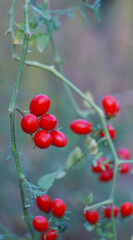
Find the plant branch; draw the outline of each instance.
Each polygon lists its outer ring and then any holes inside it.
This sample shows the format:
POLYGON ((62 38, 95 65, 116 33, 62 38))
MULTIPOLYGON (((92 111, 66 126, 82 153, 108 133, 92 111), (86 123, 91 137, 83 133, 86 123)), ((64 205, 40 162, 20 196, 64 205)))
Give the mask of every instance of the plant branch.
MULTIPOLYGON (((24 10, 25 20, 25 29, 23 42, 22 51, 17 74, 16 79, 14 86, 11 100, 9 106, 9 115, 10 123, 11 143, 11 151, 14 157, 15 162, 16 164, 18 179, 19 186, 21 199, 23 212, 24 216, 24 219, 26 223, 32 238, 33 240, 34 238, 34 236, 32 228, 30 221, 30 217, 27 210, 25 206, 25 199, 23 185, 23 181, 24 175, 21 168, 17 151, 16 141, 15 126, 15 120, 16 100, 17 94, 18 92, 20 87, 21 79, 23 71, 24 64, 28 48, 29 38, 30 38, 29 19, 29 12, 30 0, 25 0, 24 10)), ((13 17, 13 8, 16 2, 14 1, 13 0, 12 10, 10 11, 13 17)))
POLYGON ((86 210, 95 209, 96 209, 102 206, 106 205, 111 204, 111 200, 109 199, 104 201, 103 201, 99 203, 93 204, 95 205, 88 206, 84 208, 84 213, 86 210))

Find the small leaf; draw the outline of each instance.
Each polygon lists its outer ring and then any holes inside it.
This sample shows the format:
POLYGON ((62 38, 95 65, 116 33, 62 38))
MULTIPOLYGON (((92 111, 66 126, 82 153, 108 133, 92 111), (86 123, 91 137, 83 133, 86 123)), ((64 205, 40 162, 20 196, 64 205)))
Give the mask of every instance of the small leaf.
POLYGON ((29 46, 33 46, 36 42, 36 38, 37 38, 35 34, 32 34, 29 40, 29 46))
POLYGON ((91 204, 93 201, 93 193, 90 193, 86 198, 84 201, 84 204, 87 205, 91 204))
POLYGON ((57 173, 56 179, 61 179, 65 177, 67 173, 66 172, 65 170, 59 169, 59 171, 57 173))
MULTIPOLYGON (((108 222, 105 226, 105 229, 107 229, 111 227, 112 225, 111 221, 109 224, 108 222)), ((132 238, 132 240, 133 240, 133 239, 132 238)))
POLYGON ((84 226, 86 230, 86 231, 90 232, 94 230, 95 229, 95 225, 89 224, 87 221, 86 223, 85 221, 84 226))
POLYGON ((43 176, 39 179, 38 184, 41 188, 41 189, 46 190, 48 191, 52 186, 56 178, 57 174, 57 172, 53 172, 55 173, 51 173, 43 176))
POLYGON ((98 227, 96 230, 96 232, 98 235, 102 235, 102 229, 98 227))
POLYGON ((49 37, 47 33, 42 33, 44 34, 39 33, 41 34, 38 34, 37 39, 37 49, 41 52, 43 52, 46 47, 47 46, 49 41, 49 37))
POLYGON ((22 22, 16 24, 16 25, 19 30, 23 30, 24 31, 25 26, 25 22, 24 21, 22 22))
POLYGON ((107 238, 113 238, 114 234, 113 236, 113 233, 109 232, 105 233, 104 232, 104 236, 107 238))
POLYGON ((16 35, 13 41, 13 44, 18 45, 20 44, 20 46, 23 42, 24 35, 24 31, 22 30, 17 30, 16 35))
POLYGON ((84 157, 80 148, 79 147, 75 147, 75 148, 70 154, 66 163, 67 170, 68 168, 69 170, 73 168, 72 167, 76 165, 77 164, 81 163, 84 157))
POLYGON ((92 155, 96 155, 98 152, 98 146, 95 139, 92 138, 88 136, 85 141, 85 144, 89 154, 92 155))

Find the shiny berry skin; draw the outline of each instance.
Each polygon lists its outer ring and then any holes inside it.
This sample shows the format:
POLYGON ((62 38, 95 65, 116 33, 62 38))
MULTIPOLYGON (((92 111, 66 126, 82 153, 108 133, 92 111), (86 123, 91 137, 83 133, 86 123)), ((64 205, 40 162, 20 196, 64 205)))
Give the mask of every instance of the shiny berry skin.
POLYGON ((104 171, 99 174, 99 180, 103 182, 106 182, 112 180, 113 176, 113 172, 112 169, 108 169, 104 171))
POLYGON ((60 131, 56 130, 54 130, 50 132, 52 139, 52 145, 56 146, 57 147, 65 147, 67 144, 67 139, 64 133, 60 131))
POLYGON ((120 106, 118 102, 116 104, 116 115, 120 110, 120 106))
POLYGON ((86 210, 84 214, 85 219, 91 224, 96 224, 99 218, 99 214, 98 214, 97 210, 86 210))
POLYGON ((57 120, 55 116, 51 114, 47 114, 43 115, 40 119, 40 127, 45 130, 49 131, 54 129, 55 128, 57 124, 57 120))
POLYGON ((50 106, 50 100, 48 96, 47 95, 39 94, 41 95, 37 95, 31 100, 29 108, 31 113, 32 113, 39 117, 40 116, 44 114, 49 110, 50 106))
POLYGON ((40 232, 47 231, 49 227, 49 225, 48 221, 45 217, 41 216, 38 216, 34 217, 34 218, 32 223, 35 230, 40 232))
POLYGON ((120 169, 120 173, 124 174, 130 171, 130 164, 128 163, 123 163, 122 165, 121 163, 120 169))
POLYGON ((121 215, 124 217, 126 217, 132 214, 133 210, 133 207, 131 203, 130 202, 126 202, 122 204, 120 208, 121 215))
POLYGON ((102 100, 102 103, 106 116, 113 116, 116 112, 116 107, 117 103, 114 97, 110 95, 106 95, 102 100))
POLYGON ((50 133, 44 130, 40 130, 36 132, 34 136, 34 142, 37 147, 43 149, 48 148, 52 143, 52 138, 50 133))
MULTIPOLYGON (((104 216, 107 218, 111 218, 111 206, 107 206, 104 211, 104 216)), ((116 218, 118 214, 118 208, 115 206, 113 206, 113 214, 114 218, 116 218)))
POLYGON ((77 134, 83 135, 91 133, 92 129, 92 125, 87 121, 83 119, 75 119, 77 120, 73 120, 70 124, 70 127, 73 132, 77 134))
POLYGON ((62 215, 64 215, 66 210, 66 206, 65 202, 61 199, 54 199, 51 205, 51 211, 54 216, 60 218, 64 216, 62 215))
POLYGON ((45 195, 39 196, 37 196, 36 201, 36 203, 39 209, 46 213, 50 213, 49 212, 51 208, 51 201, 50 197, 46 194, 45 195))
POLYGON ((120 159, 127 160, 125 159, 130 159, 131 158, 131 154, 129 149, 127 148, 122 148, 118 150, 117 153, 120 158, 120 159))
POLYGON ((46 234, 46 238, 44 239, 49 240, 53 240, 57 239, 58 235, 56 230, 49 230, 46 234))
POLYGON ((107 158, 106 157, 102 157, 98 160, 97 161, 97 165, 96 167, 93 163, 92 166, 92 171, 95 173, 99 173, 104 171, 104 169, 102 168, 102 164, 106 170, 107 169, 109 168, 109 163, 103 164, 105 163, 101 163, 107 160, 107 158))
POLYGON ((24 132, 30 134, 32 134, 37 131, 39 124, 38 118, 33 114, 27 114, 22 118, 21 123, 21 127, 24 132))
MULTIPOLYGON (((107 125, 108 132, 112 140, 113 139, 114 139, 116 135, 116 133, 115 128, 111 125, 107 125)), ((104 137, 105 136, 104 131, 101 130, 99 133, 100 135, 100 137, 104 137)))

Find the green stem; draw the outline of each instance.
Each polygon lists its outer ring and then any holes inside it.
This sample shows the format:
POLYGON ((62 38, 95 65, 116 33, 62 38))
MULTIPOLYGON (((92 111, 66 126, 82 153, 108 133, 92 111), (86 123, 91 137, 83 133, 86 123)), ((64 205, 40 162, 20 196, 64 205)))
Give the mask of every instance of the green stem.
POLYGON ((110 199, 103 201, 99 203, 94 204, 90 206, 85 207, 84 212, 87 210, 94 209, 96 209, 102 206, 106 205, 111 204, 111 199, 110 199))
MULTIPOLYGON (((25 206, 25 198, 23 186, 23 181, 24 175, 21 168, 19 159, 17 151, 16 141, 15 126, 15 119, 16 101, 17 93, 18 93, 20 86, 21 79, 23 71, 24 64, 28 48, 29 39, 30 35, 29 24, 29 12, 30 0, 25 0, 24 12, 25 18, 25 30, 23 44, 21 56, 20 60, 17 74, 16 79, 14 86, 11 100, 9 106, 9 115, 10 123, 11 143, 11 151, 14 157, 14 158, 16 165, 19 186, 21 199, 23 212, 24 216, 24 219, 27 225, 29 231, 31 235, 32 239, 34 239, 34 235, 32 227, 30 221, 30 217, 27 210, 25 206)), ((15 4, 15 0, 13 3, 15 4)), ((12 11, 9 11, 12 13, 13 9, 12 11)))
POLYGON ((14 14, 17 1, 18 0, 13 0, 11 7, 9 11, 9 15, 10 19, 9 24, 9 29, 8 31, 11 35, 13 40, 14 38, 14 14))
POLYGON ((18 107, 16 107, 16 110, 23 116, 25 116, 24 112, 18 107))

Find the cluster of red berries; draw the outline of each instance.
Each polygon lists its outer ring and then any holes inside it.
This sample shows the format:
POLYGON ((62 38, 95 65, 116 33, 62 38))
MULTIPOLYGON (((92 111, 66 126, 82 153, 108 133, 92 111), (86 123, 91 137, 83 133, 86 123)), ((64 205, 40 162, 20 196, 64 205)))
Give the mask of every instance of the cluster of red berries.
POLYGON ((56 130, 54 130, 57 124, 57 120, 55 116, 51 114, 45 113, 49 110, 50 106, 50 100, 48 96, 41 94, 40 95, 36 95, 31 101, 29 107, 30 113, 25 115, 22 119, 21 122, 21 127, 24 132, 28 134, 34 134, 34 142, 37 147, 43 149, 48 148, 51 144, 57 147, 65 147, 67 143, 67 139, 64 133, 60 131, 56 130), (40 117, 39 119, 37 118, 40 117))
MULTIPOLYGON (((119 210, 122 217, 126 217, 130 216, 133 212, 133 206, 131 202, 125 202, 120 206, 120 210, 115 206, 113 206, 113 215, 115 219, 118 216, 119 210)), ((84 216, 86 220, 87 221, 91 224, 95 224, 97 223, 99 218, 99 214, 97 210, 86 210, 84 214, 84 216)), ((104 209, 104 217, 110 219, 111 217, 111 207, 110 205, 108 206, 104 209)))
MULTIPOLYGON (((52 202, 51 199, 49 196, 50 195, 44 194, 46 195, 38 196, 36 199, 36 203, 38 208, 42 211, 47 214, 50 212, 52 213, 54 217, 61 218, 64 216, 66 210, 66 206, 65 202, 61 199, 54 199, 52 202)), ((33 223, 32 221, 34 229, 39 232, 42 232, 41 236, 41 240, 53 240, 57 239, 58 235, 57 230, 53 229, 49 230, 49 223, 46 217, 42 216, 36 216, 35 218, 34 216, 33 223)))
MULTIPOLYGON (((95 166, 93 163, 92 166, 92 170, 94 173, 98 173, 99 175, 99 180, 103 182, 106 182, 112 180, 113 176, 113 171, 111 161, 107 161, 107 158, 105 157, 101 157, 101 158, 97 160, 95 166)), ((128 148, 122 148, 118 150, 117 153, 121 160, 126 160, 130 159, 131 155, 131 154, 128 148)), ((130 164, 128 163, 122 163, 120 166, 119 170, 121 174, 125 174, 125 173, 129 172, 130 168, 130 164)))

